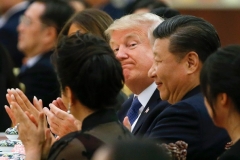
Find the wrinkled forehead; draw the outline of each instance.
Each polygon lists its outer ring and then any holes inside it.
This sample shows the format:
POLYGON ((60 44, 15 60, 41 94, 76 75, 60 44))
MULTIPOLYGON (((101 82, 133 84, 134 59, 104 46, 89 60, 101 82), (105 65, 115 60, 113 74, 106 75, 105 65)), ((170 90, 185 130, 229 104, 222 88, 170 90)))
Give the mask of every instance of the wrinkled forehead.
POLYGON ((111 35, 110 38, 110 45, 112 44, 116 44, 126 42, 128 40, 132 40, 130 39, 134 40, 143 41, 146 39, 148 39, 147 34, 148 33, 143 30, 139 29, 129 29, 125 30, 114 30, 111 35))

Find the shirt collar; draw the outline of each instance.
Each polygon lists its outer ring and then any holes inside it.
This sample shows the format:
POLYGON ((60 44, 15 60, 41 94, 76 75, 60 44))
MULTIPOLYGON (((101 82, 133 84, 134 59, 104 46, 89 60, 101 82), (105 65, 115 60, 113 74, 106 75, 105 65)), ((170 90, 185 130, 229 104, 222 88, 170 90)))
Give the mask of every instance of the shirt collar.
POLYGON ((134 96, 138 96, 138 99, 142 105, 143 106, 145 107, 153 94, 157 87, 155 83, 153 83, 149 86, 138 95, 134 95, 134 96))
POLYGON ((37 55, 28 59, 25 65, 29 68, 30 68, 35 64, 36 64, 39 59, 40 59, 42 55, 37 55))

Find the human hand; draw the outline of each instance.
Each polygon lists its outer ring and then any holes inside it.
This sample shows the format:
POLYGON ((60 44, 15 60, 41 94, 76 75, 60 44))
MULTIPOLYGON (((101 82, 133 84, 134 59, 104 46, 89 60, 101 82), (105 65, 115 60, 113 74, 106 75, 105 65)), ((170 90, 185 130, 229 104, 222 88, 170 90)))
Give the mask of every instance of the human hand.
MULTIPOLYGON (((22 91, 18 89, 8 89, 7 92, 6 97, 9 104, 11 104, 13 102, 17 103, 21 108, 24 111, 28 112, 34 116, 32 117, 38 118, 39 116, 39 114, 42 110, 42 100, 39 100, 35 97, 34 96, 33 103, 33 104, 30 102, 22 91)), ((16 118, 9 107, 7 106, 5 106, 6 111, 11 119, 14 126, 15 124, 16 126, 16 118)))
POLYGON ((131 125, 129 120, 127 116, 126 116, 123 121, 123 125, 131 132, 131 125))
POLYGON ((56 139, 51 132, 52 131, 48 128, 49 129, 45 129, 45 142, 42 147, 42 154, 41 158, 43 159, 47 159, 48 156, 50 151, 51 147, 56 140, 56 139))
MULTIPOLYGON (((44 127, 45 129, 45 141, 42 147, 42 154, 41 159, 47 159, 50 149, 52 145, 57 139, 54 137, 49 128, 44 127)), ((38 126, 38 122, 36 121, 35 117, 27 112, 26 113, 26 114, 33 123, 37 126, 38 126)), ((46 118, 43 119, 46 120, 46 118)), ((45 120, 44 123, 45 125, 45 120)))
POLYGON ((38 121, 32 122, 29 118, 28 112, 27 115, 16 102, 11 102, 10 105, 11 110, 17 119, 16 119, 19 124, 18 126, 18 130, 19 138, 22 142, 24 146, 26 155, 26 160, 34 158, 35 159, 41 159, 42 149, 43 151, 43 146, 45 143, 45 132, 44 119, 44 115, 41 111, 38 118, 38 121))
POLYGON ((72 132, 77 131, 81 129, 81 123, 79 120, 75 119, 73 115, 69 114, 66 112, 60 109, 53 104, 49 104, 50 110, 48 108, 44 107, 43 111, 46 115, 47 116, 47 120, 50 126, 50 128, 52 132, 60 137, 62 137, 67 134, 72 132))
POLYGON ((67 108, 62 101, 62 98, 58 98, 52 102, 55 106, 62 110, 67 112, 68 109, 67 108))

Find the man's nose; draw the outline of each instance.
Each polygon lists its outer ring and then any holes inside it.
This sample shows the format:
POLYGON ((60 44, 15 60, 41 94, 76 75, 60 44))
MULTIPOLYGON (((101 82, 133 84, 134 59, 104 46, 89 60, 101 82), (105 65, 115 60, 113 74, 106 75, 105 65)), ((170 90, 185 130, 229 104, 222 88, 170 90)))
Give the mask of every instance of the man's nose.
POLYGON ((128 58, 127 50, 126 47, 122 46, 120 46, 116 54, 116 57, 120 60, 128 58))
POLYGON ((156 73, 155 64, 153 64, 149 70, 148 73, 148 77, 151 78, 155 78, 156 77, 156 73))

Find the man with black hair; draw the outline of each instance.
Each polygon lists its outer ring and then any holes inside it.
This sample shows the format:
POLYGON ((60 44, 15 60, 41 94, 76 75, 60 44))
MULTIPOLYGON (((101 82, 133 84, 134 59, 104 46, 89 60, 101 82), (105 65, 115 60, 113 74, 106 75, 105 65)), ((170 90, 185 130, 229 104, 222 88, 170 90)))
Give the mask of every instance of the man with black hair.
POLYGON ((224 150, 225 146, 230 139, 226 131, 214 125, 204 105, 204 98, 200 91, 200 86, 199 77, 202 66, 207 57, 220 47, 220 41, 217 32, 211 24, 200 18, 192 16, 183 15, 179 15, 163 21, 153 32, 153 35, 156 39, 153 46, 154 60, 155 61, 152 67, 149 71, 149 76, 154 79, 160 94, 161 99, 168 101, 171 105, 159 113, 157 117, 154 121, 145 135, 146 137, 151 138, 158 139, 166 143, 174 142, 178 140, 182 140, 188 143, 187 158, 189 160, 209 160, 216 159, 224 150))
POLYGON ((19 35, 18 40, 18 49, 24 53, 26 57, 25 63, 21 68, 20 73, 18 77, 20 82, 24 83, 25 87, 25 93, 31 101, 35 95, 38 99, 43 99, 44 105, 45 107, 60 95, 59 90, 59 86, 55 72, 50 62, 50 57, 56 41, 58 34, 65 23, 70 17, 74 13, 73 9, 67 1, 63 0, 36 0, 32 2, 32 3, 20 19, 20 23, 18 27, 18 31, 19 35))

